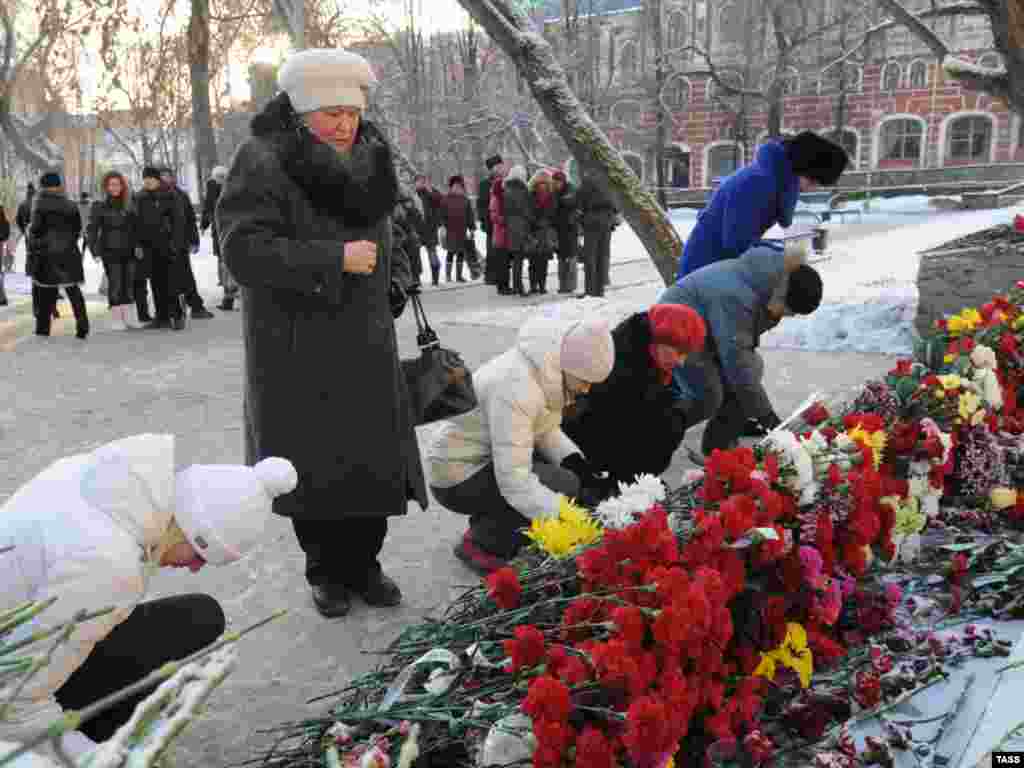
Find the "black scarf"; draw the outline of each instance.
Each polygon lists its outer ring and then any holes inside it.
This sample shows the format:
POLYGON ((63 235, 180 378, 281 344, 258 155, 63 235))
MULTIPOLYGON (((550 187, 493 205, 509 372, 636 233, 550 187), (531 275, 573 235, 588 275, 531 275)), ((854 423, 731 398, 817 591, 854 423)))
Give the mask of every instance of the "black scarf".
POLYGON ((252 135, 272 141, 285 172, 303 191, 312 206, 323 214, 343 219, 347 226, 368 227, 376 224, 393 212, 398 199, 399 186, 391 148, 386 138, 372 122, 362 120, 352 152, 347 156, 340 155, 333 147, 318 140, 301 121, 285 93, 281 93, 267 104, 265 108, 251 123, 252 135))

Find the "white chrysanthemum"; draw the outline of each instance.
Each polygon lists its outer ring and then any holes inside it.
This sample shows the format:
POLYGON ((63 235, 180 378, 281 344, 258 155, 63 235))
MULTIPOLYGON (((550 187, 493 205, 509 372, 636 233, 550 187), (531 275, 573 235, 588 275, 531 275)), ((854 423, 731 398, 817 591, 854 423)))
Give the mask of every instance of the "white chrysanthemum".
POLYGON ((603 501, 596 509, 594 515, 606 529, 621 529, 633 523, 654 505, 663 502, 666 497, 665 487, 657 477, 647 474, 638 476, 634 484, 619 483, 619 496, 603 501))
POLYGON ((604 528, 614 530, 619 530, 635 522, 633 509, 618 498, 611 498, 601 503, 593 514, 604 528))
POLYGON ((970 357, 972 365, 979 369, 984 369, 995 370, 998 366, 998 362, 996 354, 992 348, 985 345, 977 345, 972 351, 970 357))
POLYGON ((650 474, 643 474, 636 477, 636 486, 644 490, 652 500, 652 504, 664 501, 666 497, 666 490, 664 485, 660 479, 650 474))
POLYGON ((1003 402, 1002 389, 999 383, 997 375, 995 371, 989 368, 979 368, 974 371, 973 375, 974 381, 980 393, 989 406, 997 410, 1002 408, 1003 402))
POLYGON ((797 473, 794 484, 796 490, 801 490, 814 481, 814 468, 811 455, 805 450, 797 436, 791 432, 784 430, 776 430, 765 438, 768 446, 781 456, 785 461, 793 466, 797 473))
POLYGON ((805 506, 813 504, 817 501, 821 486, 816 482, 809 482, 801 491, 799 502, 799 506, 805 506))
POLYGON ((845 453, 853 453, 858 451, 857 443, 845 433, 841 433, 836 436, 833 444, 836 449, 845 453))

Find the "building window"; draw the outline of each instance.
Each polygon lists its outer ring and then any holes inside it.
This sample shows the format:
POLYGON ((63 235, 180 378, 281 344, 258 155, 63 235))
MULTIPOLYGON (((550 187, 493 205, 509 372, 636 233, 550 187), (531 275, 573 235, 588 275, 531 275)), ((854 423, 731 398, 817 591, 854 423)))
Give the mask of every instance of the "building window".
POLYGON ((954 119, 949 126, 948 135, 948 157, 954 162, 986 162, 990 156, 992 136, 992 122, 989 118, 981 116, 969 116, 954 119))
POLYGON ((720 41, 725 44, 736 43, 740 43, 743 38, 743 19, 742 8, 738 5, 734 4, 724 7, 720 13, 719 20, 720 29, 719 34, 720 41))
POLYGON ((885 123, 882 128, 880 154, 880 161, 891 161, 918 162, 920 158, 923 144, 923 126, 919 121, 911 119, 894 119, 885 123))
POLYGON ((685 107, 689 104, 691 95, 691 90, 689 82, 684 77, 678 77, 669 81, 665 87, 664 98, 667 106, 677 109, 685 107))
POLYGON ((631 41, 627 41, 621 48, 619 56, 619 63, 620 75, 625 78, 634 78, 637 72, 638 60, 638 53, 636 44, 631 41))
POLYGON ((742 163, 742 152, 738 144, 720 144, 711 148, 708 154, 708 175, 707 182, 710 183, 713 179, 727 176, 735 171, 738 167, 738 160, 742 163))
POLYGON ((922 89, 927 87, 928 83, 928 67, 926 63, 922 61, 916 61, 911 64, 909 77, 911 89, 922 89))
POLYGON ((668 49, 675 51, 680 51, 689 44, 687 21, 685 13, 677 11, 670 13, 668 21, 668 49))
POLYGON ((890 62, 884 66, 881 80, 882 90, 886 92, 894 92, 899 88, 902 75, 901 67, 898 63, 890 62))

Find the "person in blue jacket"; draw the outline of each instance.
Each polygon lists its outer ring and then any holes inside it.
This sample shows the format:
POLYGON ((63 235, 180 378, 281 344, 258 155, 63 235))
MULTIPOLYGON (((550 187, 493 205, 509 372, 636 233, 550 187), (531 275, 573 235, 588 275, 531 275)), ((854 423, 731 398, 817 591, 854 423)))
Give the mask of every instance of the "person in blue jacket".
POLYGON ((702 452, 707 456, 715 449, 731 449, 744 434, 746 420, 755 419, 769 431, 781 423, 763 387, 763 361, 756 350, 761 334, 771 329, 786 315, 809 315, 819 307, 824 286, 819 273, 803 262, 805 255, 796 247, 788 250, 768 244, 749 248, 741 257, 717 262, 691 273, 666 290, 658 304, 683 304, 695 310, 707 325, 707 338, 703 351, 689 356, 684 365, 676 367, 673 372, 676 407, 685 412, 684 422, 687 429, 709 419, 702 438, 702 452))
POLYGON ((848 158, 842 147, 810 131, 806 131, 794 137, 766 143, 759 148, 753 163, 737 171, 724 180, 705 209, 700 213, 695 227, 686 241, 678 274, 679 280, 701 268, 721 260, 737 258, 758 243, 768 229, 777 224, 783 227, 790 227, 800 192, 812 192, 820 186, 833 186, 847 166, 848 158))

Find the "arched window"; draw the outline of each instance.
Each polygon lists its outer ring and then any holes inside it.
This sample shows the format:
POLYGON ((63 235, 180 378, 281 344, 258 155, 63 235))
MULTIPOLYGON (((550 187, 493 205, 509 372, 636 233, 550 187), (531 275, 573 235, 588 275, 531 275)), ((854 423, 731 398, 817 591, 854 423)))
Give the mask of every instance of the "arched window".
POLYGON ((737 160, 742 163, 742 151, 738 144, 731 142, 714 145, 709 149, 707 157, 707 167, 706 182, 709 186, 713 179, 727 176, 737 170, 739 164, 737 160))
POLYGON ((669 80, 665 87, 664 94, 664 101, 667 106, 674 109, 684 108, 689 104, 691 96, 691 89, 690 84, 686 78, 681 76, 678 76, 669 80))
POLYGON ((924 138, 924 131, 923 124, 918 120, 903 118, 886 121, 881 130, 879 153, 879 161, 911 162, 916 163, 920 161, 924 138))
POLYGON ((668 49, 674 51, 679 51, 689 44, 687 17, 682 11, 674 11, 669 14, 668 21, 668 49))
POLYGON ((619 72, 622 77, 628 79, 635 77, 637 73, 638 65, 638 50, 636 44, 632 41, 626 41, 621 47, 619 55, 619 72))
POLYGON ((992 139, 992 119, 979 115, 957 117, 951 121, 947 130, 947 141, 946 156, 952 163, 974 163, 987 162, 991 155, 992 139))
POLYGON ((911 63, 909 78, 909 84, 911 89, 922 89, 928 87, 928 65, 923 61, 918 60, 911 63))
POLYGON ((883 69, 881 79, 881 90, 885 92, 894 92, 900 87, 902 72, 900 65, 895 62, 888 62, 883 69))
POLYGON ((743 14, 741 6, 737 4, 731 4, 722 9, 719 16, 719 38, 722 43, 726 44, 742 42, 743 36, 743 14))

